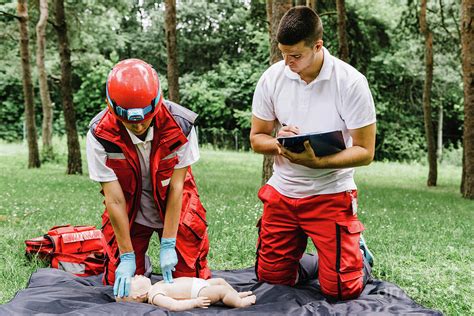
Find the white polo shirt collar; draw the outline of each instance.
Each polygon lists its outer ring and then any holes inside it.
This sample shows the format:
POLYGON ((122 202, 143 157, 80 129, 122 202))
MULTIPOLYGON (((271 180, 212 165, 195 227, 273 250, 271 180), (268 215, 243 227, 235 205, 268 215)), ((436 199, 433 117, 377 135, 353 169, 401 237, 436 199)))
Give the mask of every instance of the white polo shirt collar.
MULTIPOLYGON (((324 54, 323 64, 319 73, 315 80, 313 80, 310 84, 321 81, 328 80, 332 77, 331 76, 333 69, 334 62, 328 50, 324 47, 323 48, 323 56, 324 54)), ((298 74, 290 70, 289 66, 285 66, 284 72, 285 74, 289 79, 302 81, 302 80, 298 74)))
POLYGON ((129 134, 133 144, 135 145, 144 143, 152 141, 153 139, 154 130, 153 126, 150 126, 148 129, 146 137, 143 141, 137 137, 134 133, 127 129, 126 129, 128 133, 129 134))

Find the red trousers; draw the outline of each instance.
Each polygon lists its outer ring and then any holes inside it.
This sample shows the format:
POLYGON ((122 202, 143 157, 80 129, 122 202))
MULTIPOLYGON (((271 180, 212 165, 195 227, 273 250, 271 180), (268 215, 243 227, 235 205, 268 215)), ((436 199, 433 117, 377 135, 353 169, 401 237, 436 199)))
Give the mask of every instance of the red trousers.
MULTIPOLYGON (((156 231, 161 239, 162 233, 162 229, 155 229, 136 223, 134 223, 131 228, 130 235, 136 258, 136 275, 143 275, 145 272, 145 255, 147 251, 152 234, 156 231)), ((207 279, 211 277, 211 272, 207 265, 207 261, 199 261, 194 269, 190 268, 177 250, 178 263, 175 267, 176 270, 172 272, 173 277, 197 277, 207 279)), ((121 260, 109 261, 105 268, 104 279, 104 284, 113 285, 115 280, 115 271, 121 260)))
POLYGON ((259 228, 259 236, 257 246, 256 272, 258 279, 269 283, 293 286, 297 281, 298 264, 306 248, 308 236, 312 239, 319 255, 319 265, 318 276, 323 294, 335 299, 342 300, 358 297, 364 288, 363 275, 363 259, 359 246, 360 232, 365 229, 352 210, 352 199, 357 196, 357 191, 318 195, 298 199, 286 197, 282 195, 269 185, 264 185, 259 192, 259 197, 264 205, 263 214, 258 224, 259 228))

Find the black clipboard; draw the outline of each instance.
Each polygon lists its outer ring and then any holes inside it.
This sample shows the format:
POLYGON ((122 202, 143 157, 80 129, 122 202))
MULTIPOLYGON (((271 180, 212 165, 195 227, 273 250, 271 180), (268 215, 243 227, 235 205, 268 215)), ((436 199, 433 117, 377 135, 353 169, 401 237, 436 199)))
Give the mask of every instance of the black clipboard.
POLYGON ((287 149, 291 151, 296 153, 300 153, 305 150, 304 143, 308 139, 317 157, 318 156, 325 156, 337 153, 347 148, 346 147, 343 136, 342 131, 338 130, 338 131, 327 132, 323 133, 310 133, 284 137, 278 137, 277 139, 280 144, 287 149))

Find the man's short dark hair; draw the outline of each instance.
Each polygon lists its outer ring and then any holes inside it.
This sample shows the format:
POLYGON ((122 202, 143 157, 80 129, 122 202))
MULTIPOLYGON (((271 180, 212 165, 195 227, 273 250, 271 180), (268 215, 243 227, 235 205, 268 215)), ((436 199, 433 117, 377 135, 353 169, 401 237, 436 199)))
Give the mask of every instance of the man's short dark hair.
POLYGON ((318 15, 311 8, 304 6, 296 6, 287 11, 280 21, 279 28, 277 34, 277 41, 284 45, 294 45, 304 40, 306 46, 313 46, 317 40, 322 39, 323 29, 321 21, 318 15))

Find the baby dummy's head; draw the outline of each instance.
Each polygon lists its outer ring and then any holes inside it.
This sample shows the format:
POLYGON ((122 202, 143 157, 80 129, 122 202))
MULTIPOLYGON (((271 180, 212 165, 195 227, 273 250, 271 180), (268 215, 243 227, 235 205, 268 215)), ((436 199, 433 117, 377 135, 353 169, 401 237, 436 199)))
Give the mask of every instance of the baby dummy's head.
POLYGON ((148 298, 148 292, 151 287, 151 280, 143 275, 135 275, 131 280, 130 292, 128 297, 115 297, 117 302, 146 302, 148 298))

